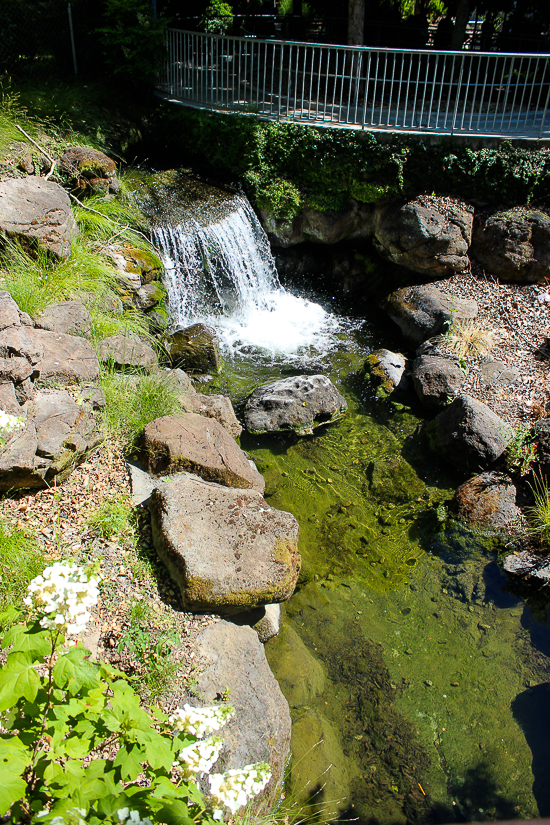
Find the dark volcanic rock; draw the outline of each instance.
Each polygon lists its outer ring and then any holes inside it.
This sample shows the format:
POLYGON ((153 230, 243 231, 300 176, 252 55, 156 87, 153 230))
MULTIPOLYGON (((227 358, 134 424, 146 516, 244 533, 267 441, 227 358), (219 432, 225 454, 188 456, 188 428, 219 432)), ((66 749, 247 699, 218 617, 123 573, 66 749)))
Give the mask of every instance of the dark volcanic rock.
POLYGON ((498 528, 507 528, 518 516, 520 511, 516 504, 516 489, 510 477, 505 474, 496 472, 487 472, 476 476, 462 484, 456 491, 454 501, 458 517, 463 521, 476 525, 498 528))
POLYGON ((469 267, 468 250, 471 239, 473 219, 473 208, 457 200, 450 202, 448 198, 423 196, 404 204, 377 205, 374 222, 374 245, 382 255, 395 263, 417 272, 438 276, 447 276, 464 270, 469 267))
POLYGON ((295 588, 300 568, 300 555, 297 550, 298 524, 291 514, 271 508, 257 491, 230 488, 207 482, 188 474, 160 484, 153 490, 151 501, 154 543, 159 556, 180 588, 183 603, 187 609, 200 612, 236 613, 289 598, 295 588))
POLYGON ((390 294, 382 305, 392 319, 400 328, 405 337, 413 344, 417 345, 428 339, 441 333, 453 321, 474 319, 477 314, 477 305, 475 301, 455 298, 444 294, 433 285, 423 285, 401 288, 390 294))
POLYGON ((487 271, 505 281, 522 282, 535 282, 550 275, 550 215, 521 207, 504 212, 499 212, 489 216, 479 222, 475 229, 472 244, 471 254, 487 271))
POLYGON ((446 405, 462 388, 466 379, 466 375, 459 365, 456 359, 424 355, 417 358, 413 363, 412 376, 413 385, 419 398, 427 407, 438 408, 446 405))
POLYGON ((245 426, 251 433, 261 433, 288 430, 300 435, 311 434, 315 427, 333 422, 341 417, 347 408, 347 403, 329 379, 321 374, 312 376, 297 376, 279 380, 257 388, 248 398, 244 412, 245 426))
POLYGON ((485 404, 466 395, 460 395, 433 420, 425 426, 430 446, 434 451, 459 469, 467 472, 488 469, 504 452, 511 435, 511 429, 501 418, 490 410, 485 404))
POLYGON ((204 479, 231 487, 254 488, 263 494, 265 483, 261 475, 253 469, 240 448, 224 427, 217 420, 193 413, 185 413, 181 415, 170 415, 154 420, 145 427, 143 442, 148 455, 149 472, 156 475, 164 475, 182 470, 194 473, 204 479))
POLYGON ((221 362, 218 339, 214 329, 204 324, 198 323, 168 336, 165 342, 174 366, 179 367, 187 372, 203 374, 217 374, 220 370, 221 362))

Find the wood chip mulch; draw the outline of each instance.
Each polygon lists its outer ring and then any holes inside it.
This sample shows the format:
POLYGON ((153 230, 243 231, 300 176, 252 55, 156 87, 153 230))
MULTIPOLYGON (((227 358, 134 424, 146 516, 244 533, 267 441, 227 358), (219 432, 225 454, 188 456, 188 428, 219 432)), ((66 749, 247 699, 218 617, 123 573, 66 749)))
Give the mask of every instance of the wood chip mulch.
POLYGON ((474 264, 470 272, 458 274, 437 284, 439 290, 453 297, 474 299, 478 305, 478 315, 474 324, 485 330, 493 333, 494 344, 486 355, 479 359, 467 358, 468 373, 463 392, 482 401, 512 426, 529 425, 539 419, 549 417, 550 411, 550 284, 512 284, 500 282, 474 264), (482 361, 499 361, 519 372, 515 383, 499 382, 490 387, 482 378, 482 361))

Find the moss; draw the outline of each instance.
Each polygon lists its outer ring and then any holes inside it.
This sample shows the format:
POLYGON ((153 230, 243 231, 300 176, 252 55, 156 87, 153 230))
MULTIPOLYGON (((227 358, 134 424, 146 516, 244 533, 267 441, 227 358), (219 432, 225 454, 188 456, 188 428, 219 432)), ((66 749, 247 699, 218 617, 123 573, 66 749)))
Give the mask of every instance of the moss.
POLYGON ((388 397, 394 390, 394 385, 381 364, 377 354, 371 353, 366 359, 364 367, 364 375, 372 381, 376 388, 376 393, 377 397, 384 398, 388 397))

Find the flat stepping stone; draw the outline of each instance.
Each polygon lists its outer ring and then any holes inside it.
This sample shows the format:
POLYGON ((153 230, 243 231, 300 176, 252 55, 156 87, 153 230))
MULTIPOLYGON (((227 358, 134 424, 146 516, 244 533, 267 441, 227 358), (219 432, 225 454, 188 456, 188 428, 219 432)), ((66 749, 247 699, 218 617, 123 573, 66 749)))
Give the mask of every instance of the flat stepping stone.
POLYGON ((401 288, 391 293, 383 303, 383 307, 391 318, 400 328, 406 339, 414 345, 418 345, 430 338, 442 333, 449 324, 458 320, 463 321, 472 320, 476 317, 478 309, 477 304, 474 300, 457 298, 447 295, 431 284, 401 288))
POLYGON ((231 614, 253 609, 263 605, 288 599, 294 591, 300 570, 301 559, 297 546, 299 528, 296 519, 289 513, 271 508, 259 493, 253 490, 234 489, 207 482, 192 475, 186 474, 160 484, 152 491, 151 506, 154 544, 158 554, 179 587, 185 609, 197 612, 216 612, 231 614))
POLYGON ((347 402, 328 378, 322 375, 304 375, 279 380, 260 387, 253 391, 246 404, 244 415, 246 428, 252 433, 257 434, 280 431, 292 431, 299 435, 311 434, 316 427, 334 422, 343 416, 347 408, 347 402))
POLYGON ((230 487, 253 488, 263 495, 265 487, 264 479, 246 458, 243 452, 225 428, 217 420, 194 413, 184 413, 180 415, 164 416, 149 423, 144 430, 143 443, 148 456, 148 468, 150 473, 157 476, 183 471, 191 472, 206 480, 230 487))
POLYGON ((25 325, 9 327, 0 332, 0 358, 7 358, 13 355, 27 359, 33 367, 34 378, 58 384, 89 383, 97 381, 99 377, 99 364, 96 353, 90 343, 80 337, 38 329, 25 325))
POLYGON ((41 316, 35 319, 35 324, 38 328, 59 333, 89 337, 91 333, 92 323, 91 315, 87 308, 79 301, 64 301, 47 306, 41 316))

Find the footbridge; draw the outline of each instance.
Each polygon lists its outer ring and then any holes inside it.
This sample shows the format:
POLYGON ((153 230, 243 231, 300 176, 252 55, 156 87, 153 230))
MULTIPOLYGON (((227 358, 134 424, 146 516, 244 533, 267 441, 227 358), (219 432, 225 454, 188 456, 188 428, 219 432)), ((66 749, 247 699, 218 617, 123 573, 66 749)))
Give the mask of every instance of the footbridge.
POLYGON ((399 132, 426 135, 458 135, 504 139, 550 140, 550 54, 517 54, 496 52, 415 50, 343 46, 214 35, 170 29, 167 33, 165 65, 156 80, 156 94, 166 100, 207 111, 246 114, 265 120, 292 122, 306 125, 383 132, 399 132))

